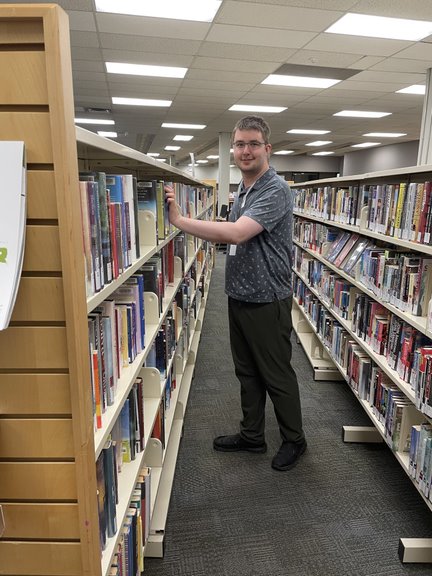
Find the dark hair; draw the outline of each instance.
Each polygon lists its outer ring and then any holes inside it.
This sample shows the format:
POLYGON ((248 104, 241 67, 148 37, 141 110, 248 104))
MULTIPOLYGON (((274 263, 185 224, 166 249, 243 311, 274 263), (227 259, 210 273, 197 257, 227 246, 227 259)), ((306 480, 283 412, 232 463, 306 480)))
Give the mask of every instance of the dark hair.
POLYGON ((232 132, 232 141, 234 140, 235 132, 238 130, 256 130, 261 132, 263 138, 266 144, 269 143, 270 136, 271 132, 270 128, 268 124, 263 118, 259 116, 252 116, 246 116, 240 119, 236 124, 232 132))

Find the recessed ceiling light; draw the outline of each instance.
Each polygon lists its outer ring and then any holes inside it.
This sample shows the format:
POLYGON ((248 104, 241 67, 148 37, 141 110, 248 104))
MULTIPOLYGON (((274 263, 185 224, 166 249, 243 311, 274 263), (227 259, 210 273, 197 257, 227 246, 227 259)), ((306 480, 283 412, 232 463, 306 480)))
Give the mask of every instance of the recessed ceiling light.
POLYGON ((123 0, 120 2, 117 0, 95 0, 96 11, 130 15, 146 16, 151 17, 198 21, 203 22, 211 22, 220 7, 222 0, 184 0, 180 2, 177 0, 160 0, 153 2, 138 0, 123 0))
POLYGON ((275 113, 279 113, 287 109, 286 107, 263 106, 251 105, 234 105, 229 108, 230 111, 260 112, 275 113))
POLYGON ((146 99, 136 98, 113 97, 112 100, 113 104, 126 105, 137 106, 170 107, 173 101, 167 100, 146 99))
POLYGON ((160 153, 153 153, 149 152, 145 155, 152 157, 156 157, 155 158, 160 156, 160 153))
POLYGON ((200 166, 196 163, 192 164, 193 163, 189 163, 188 166, 190 167, 195 166, 193 167, 200 166))
POLYGON ((375 137, 382 138, 380 137, 387 138, 385 137, 391 138, 395 138, 400 137, 408 135, 406 133, 378 132, 369 132, 371 133, 367 133, 363 134, 363 136, 370 137, 375 137))
POLYGON ((294 153, 294 150, 280 150, 273 153, 275 155, 288 155, 294 153))
POLYGON ((305 144, 307 146, 321 146, 325 145, 330 144, 333 142, 331 141, 322 141, 319 140, 315 141, 305 144))
POLYGON ((219 155, 211 155, 207 156, 207 159, 218 159, 219 157, 219 155))
POLYGON ((386 116, 391 115, 391 113, 383 112, 363 111, 343 110, 339 112, 332 115, 335 116, 351 117, 370 118, 380 118, 386 116))
POLYGON ((303 129, 292 129, 287 131, 287 133, 300 134, 311 134, 322 135, 331 132, 328 130, 323 130, 303 129))
POLYGON ((173 123, 172 123, 162 123, 161 127, 166 128, 188 129, 202 129, 206 128, 206 125, 196 124, 173 123))
POLYGON ((123 74, 173 78, 183 78, 188 70, 187 68, 179 67, 159 66, 125 63, 107 62, 105 64, 108 73, 123 74))
POLYGON ((178 141, 189 141, 193 139, 193 136, 189 135, 178 135, 174 136, 173 140, 178 141))
POLYGON ((410 86, 396 91, 396 93, 414 94, 417 95, 424 95, 426 89, 425 85, 412 85, 410 86))
POLYGON ((97 131, 98 135, 109 138, 115 138, 118 136, 117 132, 109 131, 97 131))
POLYGON ((105 125, 114 125, 115 121, 114 120, 106 119, 102 119, 82 118, 75 118, 74 121, 75 123, 84 124, 105 125))
POLYGON ((364 14, 348 13, 343 16, 325 31, 327 33, 332 33, 371 37, 401 40, 405 40, 418 41, 432 34, 432 22, 415 20, 368 15, 364 14))
POLYGON ((201 159, 203 160, 197 160, 197 163, 200 164, 204 164, 208 163, 208 160, 207 160, 201 159))
POLYGON ((165 162, 168 160, 164 158, 156 158, 156 160, 161 162, 165 162))
POLYGON ((278 85, 296 87, 325 88, 330 87, 342 81, 337 79, 322 78, 298 76, 273 74, 270 74, 267 78, 262 81, 261 84, 274 85, 278 85))
POLYGON ((312 153, 312 155, 317 156, 325 156, 334 154, 334 152, 332 151, 322 151, 318 152, 312 153))
POLYGON ((181 149, 181 147, 179 146, 172 146, 168 145, 167 147, 166 145, 164 149, 170 151, 177 151, 181 149))
POLYGON ((382 143, 378 142, 366 142, 354 145, 353 145, 350 147, 363 148, 370 147, 379 145, 382 143))

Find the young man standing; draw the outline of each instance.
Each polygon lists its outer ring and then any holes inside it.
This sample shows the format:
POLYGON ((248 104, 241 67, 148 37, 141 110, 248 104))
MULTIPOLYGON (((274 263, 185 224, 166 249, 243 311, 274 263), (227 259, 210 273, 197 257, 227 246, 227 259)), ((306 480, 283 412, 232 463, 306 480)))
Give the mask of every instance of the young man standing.
POLYGON ((181 230, 206 240, 227 244, 225 290, 228 296, 230 343, 236 373, 241 385, 241 404, 243 415, 238 434, 216 437, 213 449, 226 452, 243 451, 262 453, 267 450, 264 433, 266 393, 272 400, 282 439, 281 447, 272 460, 272 468, 282 471, 289 470, 295 465, 307 446, 302 427, 302 417, 297 377, 291 365, 292 250, 292 217, 293 203, 290 188, 268 163, 271 150, 269 125, 260 117, 248 116, 238 121, 233 131, 232 140, 235 162, 243 175, 230 215, 229 222, 213 222, 193 220, 180 215, 172 188, 166 187, 171 222, 181 230))

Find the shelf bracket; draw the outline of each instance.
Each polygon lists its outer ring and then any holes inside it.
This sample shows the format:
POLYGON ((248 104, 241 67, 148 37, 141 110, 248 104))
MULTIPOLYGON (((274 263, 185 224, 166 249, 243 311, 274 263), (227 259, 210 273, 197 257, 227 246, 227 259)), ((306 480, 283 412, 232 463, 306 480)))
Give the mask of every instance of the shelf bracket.
POLYGON ((402 563, 432 563, 432 538, 401 538, 399 541, 398 555, 402 563))
POLYGON ((383 440, 377 429, 375 427, 359 426, 342 426, 342 436, 343 442, 348 443, 382 443, 383 440))

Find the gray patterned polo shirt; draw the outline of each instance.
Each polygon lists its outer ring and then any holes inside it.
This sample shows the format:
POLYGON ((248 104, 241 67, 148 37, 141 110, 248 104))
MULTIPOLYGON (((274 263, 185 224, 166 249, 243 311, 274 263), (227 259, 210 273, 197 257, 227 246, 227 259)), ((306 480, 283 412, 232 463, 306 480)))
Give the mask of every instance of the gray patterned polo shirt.
POLYGON ((249 240, 236 246, 235 255, 231 255, 228 247, 226 260, 225 291, 227 295, 237 300, 256 303, 265 303, 284 299, 292 294, 292 223, 293 201, 291 190, 286 182, 279 176, 272 167, 261 176, 249 190, 241 188, 234 201, 229 220, 233 222, 243 215, 247 216, 260 224, 263 228, 262 232, 249 240))

